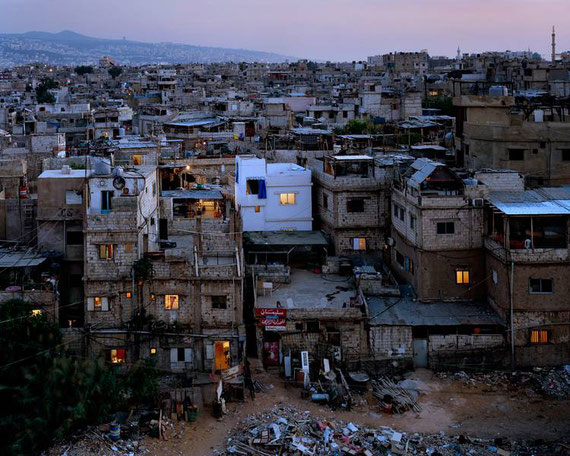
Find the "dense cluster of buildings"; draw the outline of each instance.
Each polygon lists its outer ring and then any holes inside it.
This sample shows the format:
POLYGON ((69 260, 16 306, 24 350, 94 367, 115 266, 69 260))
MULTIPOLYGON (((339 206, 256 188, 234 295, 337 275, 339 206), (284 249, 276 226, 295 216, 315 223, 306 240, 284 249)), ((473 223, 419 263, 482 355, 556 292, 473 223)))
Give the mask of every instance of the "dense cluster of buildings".
POLYGON ((240 363, 246 354, 259 356, 267 367, 277 366, 290 378, 302 366, 301 353, 354 368, 394 369, 415 366, 446 368, 558 365, 570 361, 570 61, 561 57, 550 63, 531 53, 489 53, 443 58, 422 51, 370 57, 367 62, 340 63, 228 64, 127 67, 112 78, 105 62, 80 76, 73 68, 35 65, 13 68, 0 74, 0 299, 23 298, 60 324, 69 348, 84 356, 105 355, 110 363, 127 366, 153 356, 162 370, 198 374, 224 371, 240 363), (51 81, 48 101, 40 87, 51 81))

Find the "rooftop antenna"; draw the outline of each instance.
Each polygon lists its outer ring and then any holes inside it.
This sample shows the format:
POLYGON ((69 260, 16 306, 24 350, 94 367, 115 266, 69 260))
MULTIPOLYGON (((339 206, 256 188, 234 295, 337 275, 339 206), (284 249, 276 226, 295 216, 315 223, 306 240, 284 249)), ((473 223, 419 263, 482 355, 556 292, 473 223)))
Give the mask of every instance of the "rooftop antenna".
POLYGON ((555 26, 553 26, 552 29, 552 45, 551 43, 552 49, 552 53, 551 57, 552 63, 555 63, 556 61, 556 40, 555 42, 556 35, 555 30, 555 26))

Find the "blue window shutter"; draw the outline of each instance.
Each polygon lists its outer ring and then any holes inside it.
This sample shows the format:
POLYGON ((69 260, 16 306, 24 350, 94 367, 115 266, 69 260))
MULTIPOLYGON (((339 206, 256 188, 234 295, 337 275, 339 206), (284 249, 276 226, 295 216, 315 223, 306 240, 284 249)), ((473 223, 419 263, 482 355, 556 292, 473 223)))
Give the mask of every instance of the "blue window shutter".
POLYGON ((261 199, 266 199, 267 197, 266 187, 265 180, 259 180, 258 198, 261 199))

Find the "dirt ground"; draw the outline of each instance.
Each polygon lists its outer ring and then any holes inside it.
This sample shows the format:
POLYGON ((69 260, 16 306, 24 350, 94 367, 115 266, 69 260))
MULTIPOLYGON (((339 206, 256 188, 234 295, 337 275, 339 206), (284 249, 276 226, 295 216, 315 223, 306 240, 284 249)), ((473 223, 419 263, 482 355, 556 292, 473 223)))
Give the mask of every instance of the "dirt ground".
POLYGON ((144 443, 150 454, 158 456, 183 455, 207 456, 213 454, 225 444, 228 434, 249 414, 256 414, 272 408, 276 404, 282 403, 296 407, 301 410, 309 410, 311 415, 324 418, 333 417, 370 427, 385 425, 402 431, 434 433, 442 431, 448 434, 487 438, 503 437, 531 440, 538 439, 553 440, 570 434, 570 400, 549 400, 527 391, 509 391, 501 386, 465 386, 461 381, 437 378, 428 369, 419 369, 409 375, 409 379, 417 382, 421 393, 419 402, 423 410, 418 414, 410 412, 400 415, 387 415, 380 412, 374 400, 359 396, 362 402, 349 411, 334 411, 301 398, 300 389, 286 383, 275 374, 260 373, 255 376, 266 385, 273 385, 272 389, 256 395, 255 402, 248 397, 244 403, 227 403, 228 414, 219 420, 212 417, 207 408, 195 423, 185 423, 183 436, 165 442, 150 438, 146 439, 144 443))

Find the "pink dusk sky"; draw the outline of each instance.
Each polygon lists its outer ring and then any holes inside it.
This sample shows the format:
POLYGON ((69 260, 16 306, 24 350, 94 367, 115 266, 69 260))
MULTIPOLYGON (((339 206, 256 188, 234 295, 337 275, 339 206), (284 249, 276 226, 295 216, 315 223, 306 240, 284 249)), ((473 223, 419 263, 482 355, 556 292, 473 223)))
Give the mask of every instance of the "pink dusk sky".
POLYGON ((557 25, 557 52, 570 50, 570 0, 263 0, 0 0, 0 33, 70 30, 90 36, 154 42, 165 41, 199 45, 250 49, 274 52, 290 56, 323 60, 360 60, 379 53, 428 49, 431 55, 455 56, 458 44, 463 52, 478 52, 488 50, 534 50, 549 59, 551 26, 557 25))

